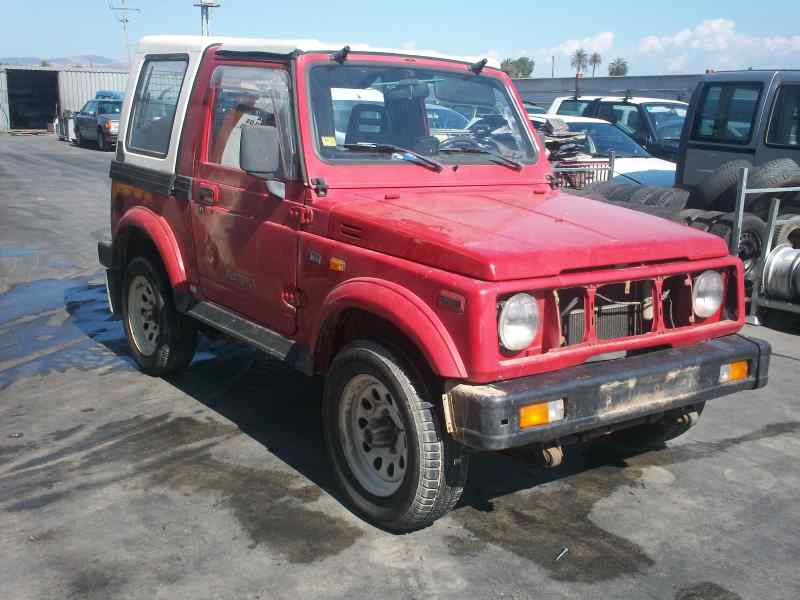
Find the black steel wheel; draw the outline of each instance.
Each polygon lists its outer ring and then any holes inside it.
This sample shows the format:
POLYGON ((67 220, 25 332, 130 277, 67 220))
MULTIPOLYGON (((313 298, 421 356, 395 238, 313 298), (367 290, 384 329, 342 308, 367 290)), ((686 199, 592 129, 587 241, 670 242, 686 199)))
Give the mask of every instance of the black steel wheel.
POLYGON ((329 370, 324 392, 323 419, 326 443, 338 482, 351 506, 369 521, 390 531, 410 531, 428 526, 451 509, 461 497, 468 469, 468 454, 444 430, 435 402, 423 378, 410 361, 399 352, 366 340, 359 340, 348 345, 337 354, 329 370))
POLYGON ((174 307, 170 288, 165 274, 158 264, 149 258, 137 257, 130 262, 125 271, 122 296, 122 316, 125 331, 133 357, 143 372, 154 376, 162 376, 176 372, 188 366, 193 358, 197 342, 197 328, 193 320, 177 312, 174 307))

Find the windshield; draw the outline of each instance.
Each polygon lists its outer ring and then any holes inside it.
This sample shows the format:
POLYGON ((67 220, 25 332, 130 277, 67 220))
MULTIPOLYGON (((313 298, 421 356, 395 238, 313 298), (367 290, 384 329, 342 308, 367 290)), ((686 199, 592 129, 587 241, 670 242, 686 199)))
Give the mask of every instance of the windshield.
POLYGON ((647 152, 629 136, 616 126, 609 123, 577 123, 567 123, 569 131, 586 133, 585 152, 597 156, 608 156, 613 149, 617 157, 650 157, 647 152))
POLYGON ((97 110, 98 114, 119 114, 121 111, 122 103, 119 101, 99 101, 98 104, 98 108, 97 110))
POLYGON ((465 69, 465 73, 400 66, 345 64, 326 64, 313 67, 310 73, 310 92, 317 148, 321 156, 327 160, 384 162, 408 159, 408 155, 387 153, 384 148, 370 153, 368 146, 394 146, 435 158, 438 162, 452 164, 494 164, 493 154, 518 162, 531 163, 536 159, 533 144, 502 81, 493 77, 474 75, 465 69))
POLYGON ((684 121, 687 113, 687 109, 684 105, 663 103, 649 103, 643 105, 645 111, 653 126, 657 140, 679 140, 684 121))

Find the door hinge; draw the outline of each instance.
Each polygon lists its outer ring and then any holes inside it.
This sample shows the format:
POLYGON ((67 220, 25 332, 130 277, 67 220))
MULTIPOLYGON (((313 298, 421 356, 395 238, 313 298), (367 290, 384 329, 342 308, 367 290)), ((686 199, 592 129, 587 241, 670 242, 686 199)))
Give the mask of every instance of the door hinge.
POLYGON ((306 225, 310 224, 313 220, 313 211, 310 207, 306 206, 293 206, 290 210, 293 219, 297 221, 301 225, 306 225))
POLYGON ((317 195, 321 197, 327 196, 328 188, 326 181, 322 178, 313 178, 311 182, 317 195))
POLYGON ((296 308, 302 307, 304 303, 304 295, 301 289, 293 288, 284 288, 281 295, 282 301, 287 305, 296 308))

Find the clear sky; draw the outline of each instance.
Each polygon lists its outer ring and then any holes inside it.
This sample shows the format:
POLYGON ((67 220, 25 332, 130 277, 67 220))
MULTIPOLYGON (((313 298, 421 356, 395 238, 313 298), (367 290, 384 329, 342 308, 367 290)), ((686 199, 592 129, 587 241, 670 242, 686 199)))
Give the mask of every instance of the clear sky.
MULTIPOLYGON (((434 49, 445 53, 499 57, 528 55, 536 59, 535 76, 550 76, 551 57, 556 56, 556 74, 570 74, 569 55, 577 46, 600 52, 604 59, 602 73, 611 59, 620 55, 628 60, 631 74, 699 72, 707 68, 800 67, 800 0, 693 0, 610 0, 605 2, 469 1, 434 0, 366 1, 304 0, 300 1, 218 0, 223 6, 212 13, 211 33, 220 35, 318 39, 326 42, 359 43, 381 46, 434 49)), ((55 57, 94 54, 121 59, 124 55, 121 27, 108 7, 109 0, 1 0, 0 5, 0 57, 15 56, 55 57)), ((191 0, 128 0, 128 5, 142 10, 131 17, 131 39, 158 33, 199 33, 199 12, 191 0)))

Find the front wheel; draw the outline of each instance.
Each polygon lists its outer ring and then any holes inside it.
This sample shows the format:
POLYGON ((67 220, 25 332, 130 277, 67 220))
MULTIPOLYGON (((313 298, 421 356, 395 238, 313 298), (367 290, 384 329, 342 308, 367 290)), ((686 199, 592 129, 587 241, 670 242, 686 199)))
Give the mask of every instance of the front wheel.
POLYGON ((156 376, 162 376, 181 370, 191 363, 197 343, 197 328, 190 318, 175 311, 165 274, 149 258, 137 257, 130 262, 125 272, 122 299, 122 313, 125 332, 134 358, 144 373, 156 376))
POLYGON ((326 382, 323 411, 326 443, 341 487, 355 510, 377 525, 391 531, 410 531, 428 526, 451 509, 461 497, 468 469, 468 456, 462 446, 451 440, 444 430, 423 378, 401 354, 369 341, 357 341, 345 347, 334 359, 326 382))
POLYGON ((98 129, 97 134, 97 142, 98 150, 103 151, 108 150, 109 145, 105 137, 105 135, 102 129, 98 129))

